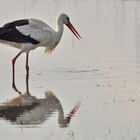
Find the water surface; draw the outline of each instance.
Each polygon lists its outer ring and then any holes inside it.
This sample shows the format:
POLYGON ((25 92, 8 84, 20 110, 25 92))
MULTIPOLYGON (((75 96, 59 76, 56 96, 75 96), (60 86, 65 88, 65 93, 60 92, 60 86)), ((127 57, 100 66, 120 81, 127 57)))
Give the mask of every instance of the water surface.
MULTIPOLYGON (((81 41, 76 40, 66 27, 60 43, 53 53, 49 55, 44 54, 42 47, 30 53, 30 75, 29 82, 30 96, 19 96, 11 87, 11 60, 19 51, 1 44, 0 53, 0 84, 1 82, 0 90, 1 94, 0 103, 8 102, 6 110, 7 114, 4 111, 0 113, 0 139, 4 140, 15 139, 23 140, 31 138, 35 140, 44 140, 48 139, 55 140, 128 140, 136 140, 140 139, 140 93, 140 52, 139 48, 140 44, 140 0, 77 0, 73 1, 63 0, 60 2, 53 0, 46 1, 42 0, 1 0, 0 10, 1 25, 9 21, 21 18, 29 17, 40 18, 55 28, 55 17, 60 13, 65 12, 71 17, 71 21, 80 33, 82 37, 81 41), (22 106, 19 101, 17 106, 9 104, 16 99, 22 100, 22 106), (54 97, 46 101, 44 93, 49 92, 48 97, 54 97), (12 108, 15 116, 11 119, 11 113, 12 108), (73 116, 68 121, 69 116, 73 116), (72 111, 74 115, 70 115, 72 111)), ((25 56, 22 55, 16 64, 16 84, 19 90, 24 93, 26 90, 25 63, 25 56)))

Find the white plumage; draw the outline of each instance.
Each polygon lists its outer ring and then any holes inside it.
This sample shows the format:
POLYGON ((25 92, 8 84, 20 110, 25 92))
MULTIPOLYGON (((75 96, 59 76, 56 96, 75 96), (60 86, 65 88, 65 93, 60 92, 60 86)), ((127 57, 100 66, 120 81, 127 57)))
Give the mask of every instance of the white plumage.
POLYGON ((56 46, 52 44, 56 43, 55 42, 54 38, 55 34, 55 32, 50 26, 46 24, 42 21, 35 19, 29 19, 29 24, 27 25, 25 25, 17 27, 16 28, 19 32, 27 36, 29 36, 40 42, 39 44, 35 45, 30 43, 29 46, 26 47, 27 44, 22 46, 20 47, 22 47, 21 50, 24 51, 28 51, 29 49, 31 50, 36 48, 40 46, 44 46, 45 47, 54 50, 52 49, 56 46))

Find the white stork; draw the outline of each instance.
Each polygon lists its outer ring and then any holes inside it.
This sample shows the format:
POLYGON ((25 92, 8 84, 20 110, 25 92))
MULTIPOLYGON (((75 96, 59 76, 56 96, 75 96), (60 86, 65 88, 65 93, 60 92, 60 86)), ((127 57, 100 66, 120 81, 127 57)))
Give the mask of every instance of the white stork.
POLYGON ((56 31, 54 30, 48 25, 42 21, 37 19, 23 19, 11 22, 6 24, 2 27, 0 29, 0 43, 4 43, 16 48, 20 49, 20 52, 13 58, 12 63, 12 75, 13 73, 12 80, 12 86, 17 92, 17 89, 15 85, 15 63, 17 58, 24 52, 26 53, 26 67, 27 75, 29 75, 29 70, 28 61, 29 53, 30 51, 35 49, 38 47, 45 47, 45 52, 51 53, 59 42, 61 38, 63 32, 64 26, 63 27, 64 23, 73 33, 78 39, 81 39, 81 37, 71 23, 69 17, 65 14, 64 13, 59 15, 56 21, 57 23, 57 27, 56 31))

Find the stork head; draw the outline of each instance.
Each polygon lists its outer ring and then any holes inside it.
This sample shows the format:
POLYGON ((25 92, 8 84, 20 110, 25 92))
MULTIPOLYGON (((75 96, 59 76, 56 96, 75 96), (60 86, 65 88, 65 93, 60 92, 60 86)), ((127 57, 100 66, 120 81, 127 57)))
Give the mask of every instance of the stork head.
POLYGON ((79 34, 70 21, 70 19, 67 15, 63 13, 63 14, 60 15, 59 18, 63 23, 64 24, 69 28, 76 37, 80 40, 81 38, 80 34, 79 34))

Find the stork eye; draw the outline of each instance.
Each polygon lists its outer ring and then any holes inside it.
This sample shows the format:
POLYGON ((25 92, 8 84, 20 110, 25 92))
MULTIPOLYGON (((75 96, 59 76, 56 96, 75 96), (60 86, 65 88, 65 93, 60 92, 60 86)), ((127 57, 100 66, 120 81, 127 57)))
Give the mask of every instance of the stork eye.
POLYGON ((65 18, 69 21, 70 20, 69 17, 67 17, 65 18))

